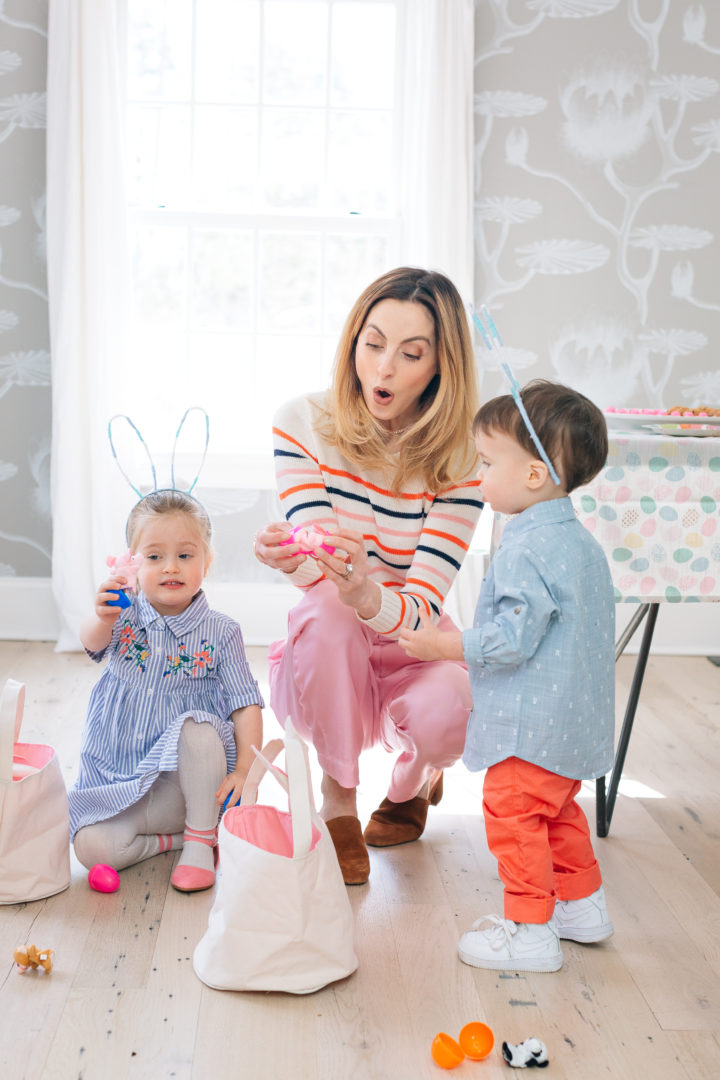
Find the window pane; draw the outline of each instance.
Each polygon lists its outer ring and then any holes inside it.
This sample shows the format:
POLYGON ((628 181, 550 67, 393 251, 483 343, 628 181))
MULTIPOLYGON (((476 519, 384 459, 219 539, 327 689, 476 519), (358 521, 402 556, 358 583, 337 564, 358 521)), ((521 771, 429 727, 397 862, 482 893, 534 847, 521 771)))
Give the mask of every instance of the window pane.
POLYGON ((328 13, 327 3, 316 0, 266 0, 264 26, 265 37, 263 99, 266 104, 325 105, 328 13))
POLYGON ((351 112, 333 111, 330 118, 328 158, 328 200, 331 205, 343 210, 367 214, 388 212, 390 206, 390 189, 395 180, 392 155, 392 134, 391 115, 386 112, 355 111, 351 112))
POLYGON ((269 206, 280 207, 310 208, 318 205, 322 188, 324 169, 324 112, 299 109, 274 109, 264 109, 262 145, 263 197, 269 206))
POLYGON ((192 0, 155 0, 151 5, 145 0, 129 0, 128 9, 128 99, 152 99, 168 101, 189 101, 191 94, 192 50, 192 0))
POLYGON ((322 343, 320 337, 311 336, 307 337, 263 335, 258 338, 258 352, 256 373, 258 402, 267 404, 258 409, 258 420, 263 424, 258 434, 262 445, 267 445, 268 437, 272 424, 272 416, 281 402, 309 392, 314 389, 321 390, 327 385, 327 361, 322 354, 322 343))
POLYGON ((203 405, 210 415, 212 452, 237 451, 247 445, 247 436, 252 432, 253 440, 262 426, 257 420, 258 403, 255 385, 255 360, 253 339, 249 335, 194 333, 189 336, 189 373, 185 393, 187 401, 203 405))
POLYGON ((191 114, 189 106, 164 106, 143 105, 128 107, 128 201, 131 206, 154 207, 186 207, 189 195, 191 114))
POLYGON ((395 68, 394 56, 395 46, 395 10, 393 5, 374 3, 339 3, 333 7, 331 45, 331 104, 338 106, 390 107, 393 101, 395 68))
POLYGON ((176 329, 166 325, 144 323, 136 326, 132 341, 133 379, 127 386, 121 386, 114 407, 129 414, 143 435, 158 470, 158 483, 163 484, 170 480, 164 467, 160 476, 159 464, 162 458, 171 452, 173 438, 183 414, 190 404, 203 404, 203 399, 193 400, 188 388, 187 340, 183 325, 176 329))
POLYGON ((331 333, 339 334, 354 302, 363 290, 389 266, 387 237, 381 236, 328 235, 326 243, 325 268, 326 295, 325 312, 325 330, 331 333))
POLYGON ((257 0, 201 0, 196 9, 195 91, 197 100, 217 102, 254 102, 258 100, 259 80, 259 44, 260 6, 257 0))
POLYGON ((192 325, 194 329, 250 329, 252 322, 254 272, 253 255, 253 235, 250 231, 197 229, 192 232, 192 280, 191 285, 192 325))
POLYGON ((186 326, 187 274, 187 233, 184 227, 137 227, 131 239, 132 274, 135 287, 135 308, 138 319, 146 328, 152 325, 177 328, 186 326))
POLYGON ((321 242, 319 236, 294 233, 267 233, 261 237, 260 256, 260 328, 272 330, 317 330, 320 325, 321 242))
POLYGON ((236 211, 247 210, 255 201, 257 165, 257 109, 215 106, 199 106, 195 111, 194 178, 194 204, 197 209, 236 211))

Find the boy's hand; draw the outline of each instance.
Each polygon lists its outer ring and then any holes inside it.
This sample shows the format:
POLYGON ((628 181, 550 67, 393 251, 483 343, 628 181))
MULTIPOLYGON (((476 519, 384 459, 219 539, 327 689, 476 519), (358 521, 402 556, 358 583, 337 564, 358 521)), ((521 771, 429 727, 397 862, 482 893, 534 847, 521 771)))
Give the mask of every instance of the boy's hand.
POLYGON ((442 658, 437 639, 440 633, 427 615, 420 611, 421 630, 412 630, 408 628, 402 628, 398 638, 398 643, 411 657, 421 660, 434 660, 442 658))
POLYGON ((421 611, 420 613, 421 629, 415 631, 405 628, 399 634, 398 643, 410 656, 420 660, 463 659, 461 633, 442 631, 436 627, 429 616, 421 611))

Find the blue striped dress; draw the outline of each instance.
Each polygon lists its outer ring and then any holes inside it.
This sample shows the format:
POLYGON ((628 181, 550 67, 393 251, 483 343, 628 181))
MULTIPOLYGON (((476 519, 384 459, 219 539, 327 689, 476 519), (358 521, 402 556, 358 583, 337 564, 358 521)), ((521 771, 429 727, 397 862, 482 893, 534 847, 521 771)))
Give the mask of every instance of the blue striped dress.
POLYGON ((88 655, 98 662, 108 655, 108 665, 92 692, 83 735, 78 776, 69 793, 71 838, 82 827, 111 818, 140 799, 162 771, 177 770, 177 745, 183 722, 189 717, 212 724, 223 742, 229 772, 235 767, 236 749, 231 712, 252 704, 265 706, 256 681, 250 672, 239 624, 224 614, 211 610, 201 590, 183 613, 172 617, 160 616, 141 592, 115 622, 111 640, 106 650, 88 655))

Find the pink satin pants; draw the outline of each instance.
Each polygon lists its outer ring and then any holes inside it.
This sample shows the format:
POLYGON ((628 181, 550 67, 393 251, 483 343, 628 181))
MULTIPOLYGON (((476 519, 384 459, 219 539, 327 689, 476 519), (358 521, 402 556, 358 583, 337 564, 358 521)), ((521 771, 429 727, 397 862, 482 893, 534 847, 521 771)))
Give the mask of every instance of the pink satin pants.
MULTIPOLYGON (((288 615, 288 641, 273 643, 269 655, 271 705, 281 725, 289 715, 300 734, 315 747, 322 770, 345 788, 355 788, 359 782, 359 756, 364 749, 382 743, 388 751, 399 751, 387 796, 396 803, 412 799, 435 770, 451 766, 462 754, 472 701, 466 665, 451 661, 423 662, 409 657, 396 642, 365 627, 351 608, 339 602, 334 584, 323 580, 311 588, 288 615)), ((448 630, 457 629, 451 619, 443 614, 438 626, 448 630)))

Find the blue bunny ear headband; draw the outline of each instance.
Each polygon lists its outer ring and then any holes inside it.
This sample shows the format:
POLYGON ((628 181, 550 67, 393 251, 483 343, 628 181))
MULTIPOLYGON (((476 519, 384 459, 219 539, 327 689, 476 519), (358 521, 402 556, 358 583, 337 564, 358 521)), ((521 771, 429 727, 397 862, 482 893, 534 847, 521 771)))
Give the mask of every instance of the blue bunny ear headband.
MULTIPOLYGON (((561 486, 560 479, 531 422, 521 398, 521 388, 510 367, 506 361, 501 360, 500 364, 510 384, 510 390, 526 428, 542 460, 546 464, 555 485, 561 486)), ((490 351, 503 348, 503 343, 493 319, 486 307, 482 304, 480 317, 471 306, 470 312, 473 323, 480 334, 486 348, 490 351)))
MULTIPOLYGON (((136 424, 125 414, 115 414, 108 422, 108 438, 113 456, 121 474, 141 501, 150 494, 167 491, 181 491, 200 506, 203 505, 191 494, 197 483, 206 457, 209 441, 209 418, 207 412, 201 406, 191 406, 185 411, 175 434, 170 465, 170 487, 158 488, 156 467, 147 445, 136 424), (113 438, 113 423, 118 420, 125 420, 135 434, 149 462, 152 479, 152 488, 143 492, 130 478, 120 462, 113 438), (204 441, 193 480, 187 488, 177 487, 175 476, 176 457, 180 436, 189 414, 195 411, 201 413, 204 418, 204 441)), ((203 506, 202 508, 209 522, 208 513, 203 506)))

